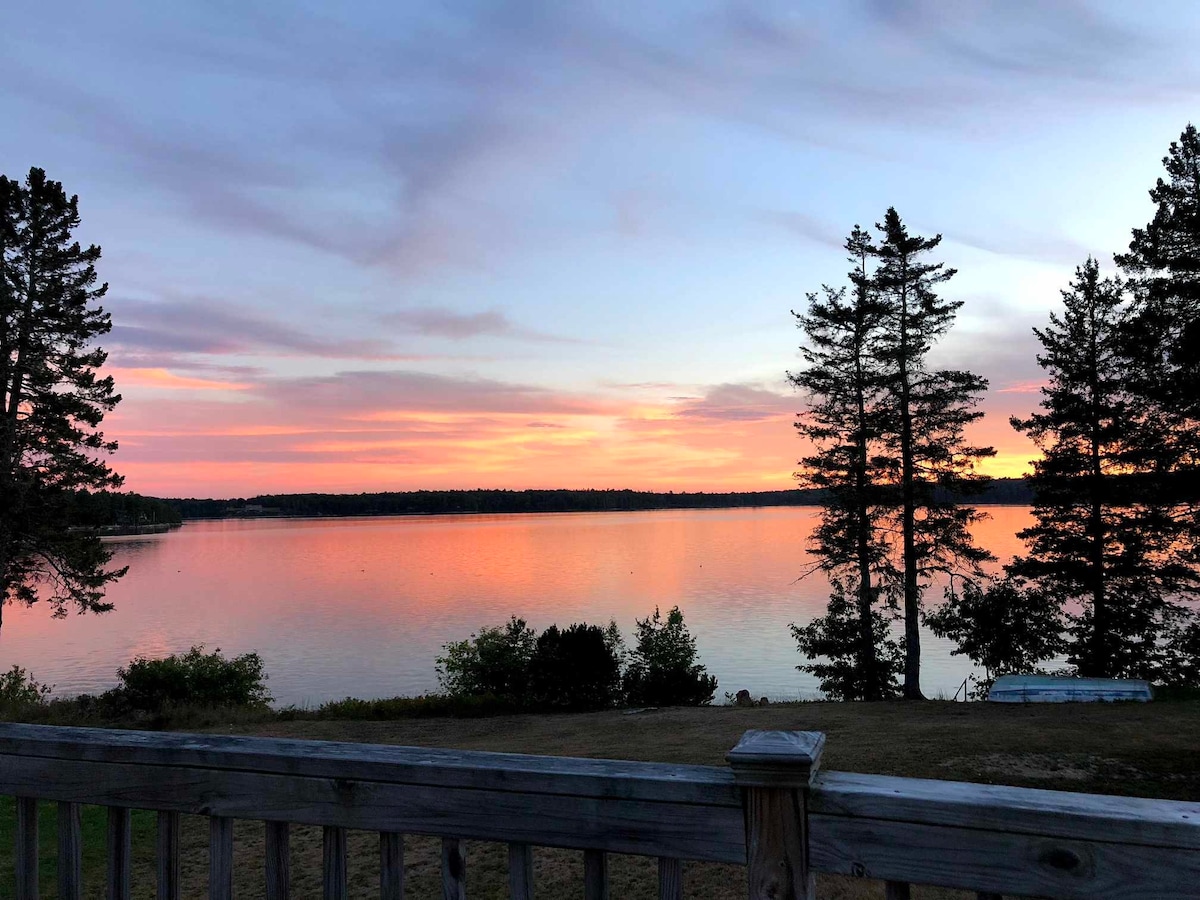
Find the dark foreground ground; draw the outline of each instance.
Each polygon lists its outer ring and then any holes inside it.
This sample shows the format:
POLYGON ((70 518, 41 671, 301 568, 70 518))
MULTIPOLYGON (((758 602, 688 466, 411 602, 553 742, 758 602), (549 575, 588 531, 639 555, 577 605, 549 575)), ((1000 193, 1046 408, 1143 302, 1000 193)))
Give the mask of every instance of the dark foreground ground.
MULTIPOLYGON (((1200 701, 1147 703, 1005 706, 979 703, 867 704, 810 703, 749 709, 717 708, 564 715, 528 715, 473 719, 414 719, 384 722, 297 721, 209 730, 281 736, 719 765, 746 728, 826 731, 828 739, 822 768, 1174 799, 1200 799, 1200 701)), ((582 897, 582 854, 539 848, 535 853, 537 893, 540 898, 582 897)), ((468 889, 471 899, 506 897, 506 854, 503 846, 471 842, 468 847, 468 889)), ((685 863, 685 896, 699 900, 731 900, 745 897, 744 871, 734 867, 685 863)), ((440 898, 438 843, 431 839, 409 838, 406 844, 407 897, 440 898)), ((237 897, 262 898, 262 825, 245 821, 236 830, 237 897)), ((320 830, 294 827, 292 843, 294 898, 320 897, 320 830)), ((619 856, 611 861, 612 898, 651 898, 657 895, 654 860, 619 856)), ((187 897, 204 897, 207 871, 207 824, 201 819, 186 820, 183 844, 187 897)), ((350 894, 357 899, 378 896, 375 835, 351 833, 350 894)), ((153 814, 141 813, 134 817, 135 897, 153 898, 153 814)), ((91 897, 103 897, 104 811, 85 809, 85 872, 91 897)), ((0 800, 0 898, 12 897, 11 849, 14 814, 10 799, 0 800)), ((43 897, 56 897, 54 871, 55 822, 53 805, 42 804, 43 897)), ((821 898, 883 898, 882 885, 830 878, 818 883, 821 898)), ((932 889, 914 890, 914 897, 940 898, 964 895, 932 889)))

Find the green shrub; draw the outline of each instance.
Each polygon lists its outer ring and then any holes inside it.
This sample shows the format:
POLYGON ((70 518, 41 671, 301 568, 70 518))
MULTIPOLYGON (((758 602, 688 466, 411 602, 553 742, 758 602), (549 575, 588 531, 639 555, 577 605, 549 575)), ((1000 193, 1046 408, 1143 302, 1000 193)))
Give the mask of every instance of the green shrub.
POLYGON ((578 710, 604 709, 619 705, 622 700, 622 643, 617 625, 613 622, 606 628, 580 622, 561 631, 553 624, 538 637, 530 671, 530 704, 539 708, 578 710))
POLYGON ((717 687, 717 679, 707 674, 704 666, 698 664, 695 641, 686 628, 678 606, 671 608, 664 622, 657 606, 653 616, 637 621, 636 642, 624 680, 627 703, 638 706, 705 705, 712 701, 717 687))
POLYGON ((971 696, 984 700, 995 679, 1005 674, 1034 672, 1039 664, 1065 652, 1063 613, 1060 604, 1018 578, 1006 577, 983 586, 967 579, 960 590, 954 590, 953 583, 946 589, 944 605, 925 615, 925 621, 936 636, 953 640, 957 645, 950 655, 965 655, 984 671, 984 678, 976 680, 971 696))
POLYGON ((536 640, 534 631, 527 627, 525 620, 514 617, 504 626, 483 628, 465 640, 446 644, 443 648, 445 655, 437 659, 438 683, 447 694, 454 697, 491 696, 503 703, 521 705, 527 702, 531 661, 535 652, 536 640))
POLYGON ((874 663, 869 665, 864 659, 861 622, 856 593, 849 593, 841 580, 833 579, 826 615, 815 618, 803 627, 791 623, 790 628, 799 652, 808 660, 795 668, 818 678, 820 689, 827 699, 838 701, 877 700, 889 699, 899 695, 899 677, 903 671, 903 652, 900 644, 889 633, 889 616, 876 606, 870 610, 871 635, 874 649, 874 663))
POLYGON ((0 674, 0 714, 7 718, 27 715, 32 711, 47 705, 49 695, 52 690, 51 686, 40 684, 22 667, 15 665, 8 671, 0 674))
POLYGON ((114 692, 117 696, 109 699, 138 712, 159 712, 169 706, 188 705, 218 707, 264 708, 273 700, 264 683, 266 676, 261 658, 257 653, 249 653, 229 659, 222 656, 219 647, 213 653, 205 653, 202 645, 193 647, 184 654, 173 654, 162 659, 136 658, 117 672, 120 685, 114 692))

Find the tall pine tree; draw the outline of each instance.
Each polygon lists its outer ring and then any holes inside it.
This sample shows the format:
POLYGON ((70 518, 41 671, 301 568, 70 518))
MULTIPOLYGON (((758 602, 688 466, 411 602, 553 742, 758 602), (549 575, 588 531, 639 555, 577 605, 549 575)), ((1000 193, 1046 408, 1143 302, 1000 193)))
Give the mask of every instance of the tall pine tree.
POLYGON ((827 614, 802 627, 791 626, 800 650, 813 661, 798 668, 819 677, 823 692, 836 699, 878 700, 895 695, 899 650, 889 636, 885 611, 880 604, 888 573, 888 549, 878 527, 880 491, 878 464, 872 456, 878 433, 878 409, 884 385, 878 355, 882 312, 873 287, 870 262, 876 252, 868 233, 856 226, 844 245, 854 268, 849 275, 853 292, 825 287, 821 294, 809 294, 807 312, 794 315, 807 340, 801 351, 807 368, 788 379, 809 396, 808 409, 795 422, 799 432, 811 441, 816 452, 802 460, 798 478, 806 485, 825 490, 822 519, 813 536, 812 548, 821 569, 831 576, 833 592, 827 614))
POLYGON ((1163 163, 1168 179, 1159 178, 1148 194, 1156 206, 1154 216, 1145 228, 1134 228, 1128 253, 1114 257, 1125 273, 1135 298, 1128 330, 1132 344, 1130 354, 1141 361, 1133 389, 1152 405, 1150 411, 1163 428, 1177 459, 1192 465, 1200 463, 1198 424, 1200 420, 1200 133, 1189 123, 1177 142, 1172 142, 1163 163))
POLYGON ((940 245, 941 235, 929 238, 909 234, 895 208, 889 208, 882 223, 876 226, 882 235, 877 250, 879 265, 872 280, 884 313, 879 350, 887 393, 879 426, 897 495, 895 506, 901 543, 902 598, 905 627, 904 698, 920 700, 920 619, 922 595, 931 575, 937 572, 982 576, 980 565, 991 556, 974 543, 969 528, 981 515, 957 500, 980 489, 984 480, 975 472, 975 463, 995 453, 991 448, 973 446, 966 441, 965 427, 983 415, 976 407, 988 381, 967 371, 929 369, 927 357, 936 342, 948 332, 962 303, 938 297, 937 288, 952 278, 956 271, 926 257, 940 245))
POLYGON ((111 377, 97 376, 107 356, 93 342, 111 329, 109 314, 98 304, 108 285, 98 285, 95 264, 100 256, 99 246, 82 247, 71 235, 80 223, 77 196, 68 197, 60 183, 49 180, 41 169, 32 168, 23 184, 0 175, 0 381, 3 405, 0 422, 0 613, 7 602, 33 603, 44 597, 61 616, 71 604, 81 611, 104 611, 104 587, 124 573, 107 567, 112 555, 94 534, 69 530, 73 496, 77 491, 114 488, 122 483, 103 459, 117 447, 98 428, 104 416, 119 400, 111 377))
POLYGON ((1063 294, 1063 313, 1051 313, 1049 327, 1034 330, 1044 350, 1037 359, 1049 376, 1038 412, 1025 419, 1012 419, 1014 427, 1031 437, 1042 453, 1030 482, 1035 490, 1034 525, 1019 535, 1030 544, 1028 554, 1014 561, 1010 571, 1032 582, 1047 597, 1072 610, 1070 659, 1084 676, 1171 679, 1163 670, 1163 642, 1179 625, 1185 610, 1177 600, 1200 589, 1200 580, 1189 548, 1187 520, 1176 514, 1176 501, 1164 499, 1159 477, 1161 431, 1149 425, 1144 398, 1139 395, 1144 361, 1130 355, 1129 333, 1138 314, 1118 279, 1101 278, 1097 262, 1089 257, 1063 294))

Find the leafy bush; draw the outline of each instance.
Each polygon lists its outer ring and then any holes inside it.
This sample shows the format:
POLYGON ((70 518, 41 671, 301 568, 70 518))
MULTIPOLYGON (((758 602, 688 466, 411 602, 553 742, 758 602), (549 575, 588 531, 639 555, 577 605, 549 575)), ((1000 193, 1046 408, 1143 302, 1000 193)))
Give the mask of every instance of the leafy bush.
POLYGON ((7 717, 24 715, 33 709, 45 706, 52 687, 38 683, 23 667, 15 665, 8 671, 0 674, 0 713, 7 717))
POLYGON ((796 667, 800 671, 808 673, 818 678, 820 689, 828 699, 839 701, 892 698, 899 694, 898 677, 903 669, 903 656, 900 644, 890 636, 887 618, 879 608, 871 609, 871 624, 875 653, 874 665, 870 666, 863 660, 861 622, 855 597, 847 592, 842 582, 835 580, 832 584, 830 599, 826 614, 813 620, 803 628, 792 623, 790 628, 799 650, 810 661, 796 667))
MULTIPOLYGON (((1148 672, 1149 679, 1159 688, 1166 688, 1181 696, 1200 687, 1200 614, 1181 608, 1172 611, 1167 618, 1164 638, 1153 657, 1153 663, 1148 672)), ((1155 696, 1162 694, 1161 689, 1155 696)))
POLYGON ((1064 652, 1066 647, 1062 634, 1064 625, 1061 605, 1038 590, 1028 587, 1018 578, 1006 577, 983 588, 969 580, 960 591, 947 587, 945 604, 925 616, 926 622, 936 636, 954 640, 957 646, 951 655, 965 655, 985 671, 985 678, 977 681, 971 693, 977 698, 984 698, 996 678, 1004 674, 1033 672, 1038 664, 1064 652))
POLYGON ((273 700, 263 683, 266 679, 262 660, 257 653, 249 653, 229 659, 222 656, 219 648, 208 654, 201 644, 182 654, 174 654, 160 659, 136 658, 117 672, 120 685, 114 692, 132 711, 157 712, 171 705, 190 705, 220 707, 265 707, 273 700))
POLYGON ((612 621, 607 629, 585 623, 572 625, 561 631, 553 624, 538 637, 530 671, 530 703, 536 707, 577 710, 589 710, 609 708, 620 704, 622 675, 621 668, 623 646, 617 625, 612 621))
POLYGON ((465 640, 444 644, 445 655, 437 658, 437 673, 439 684, 446 693, 455 697, 476 696, 491 696, 501 701, 521 705, 527 701, 529 684, 530 668, 536 645, 535 632, 527 626, 525 621, 514 616, 505 626, 483 628, 465 640))
POLYGON ((627 702, 633 705, 706 705, 712 701, 717 687, 717 679, 707 674, 704 666, 698 664, 695 641, 684 624, 682 613, 677 606, 671 609, 664 621, 657 606, 653 615, 636 623, 636 648, 632 651, 624 682, 627 702))

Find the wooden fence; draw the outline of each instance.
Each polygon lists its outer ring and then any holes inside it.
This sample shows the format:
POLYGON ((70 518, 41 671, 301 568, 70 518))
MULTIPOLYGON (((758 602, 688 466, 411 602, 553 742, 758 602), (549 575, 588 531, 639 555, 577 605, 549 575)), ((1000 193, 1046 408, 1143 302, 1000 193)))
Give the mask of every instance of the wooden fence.
POLYGON ((264 875, 268 900, 289 898, 289 822, 324 826, 324 897, 346 897, 346 829, 379 832, 379 895, 385 900, 404 897, 404 833, 442 836, 443 897, 466 898, 465 839, 508 843, 510 896, 524 900, 533 896, 533 845, 583 850, 586 900, 608 897, 607 853, 657 856, 661 899, 680 900, 687 860, 745 864, 750 900, 813 898, 816 871, 885 881, 887 898, 907 898, 909 884, 932 884, 974 891, 983 899, 1002 895, 1056 898, 1200 898, 1200 804, 817 771, 825 736, 818 733, 749 731, 728 755, 729 768, 534 756, 328 742, 0 724, 0 793, 16 796, 15 872, 17 900, 38 898, 38 800, 58 802, 58 882, 60 898, 81 897, 80 803, 108 807, 107 897, 130 897, 130 809, 158 810, 157 897, 180 898, 180 814, 210 817, 209 898, 232 898, 233 819, 265 822, 264 875))

